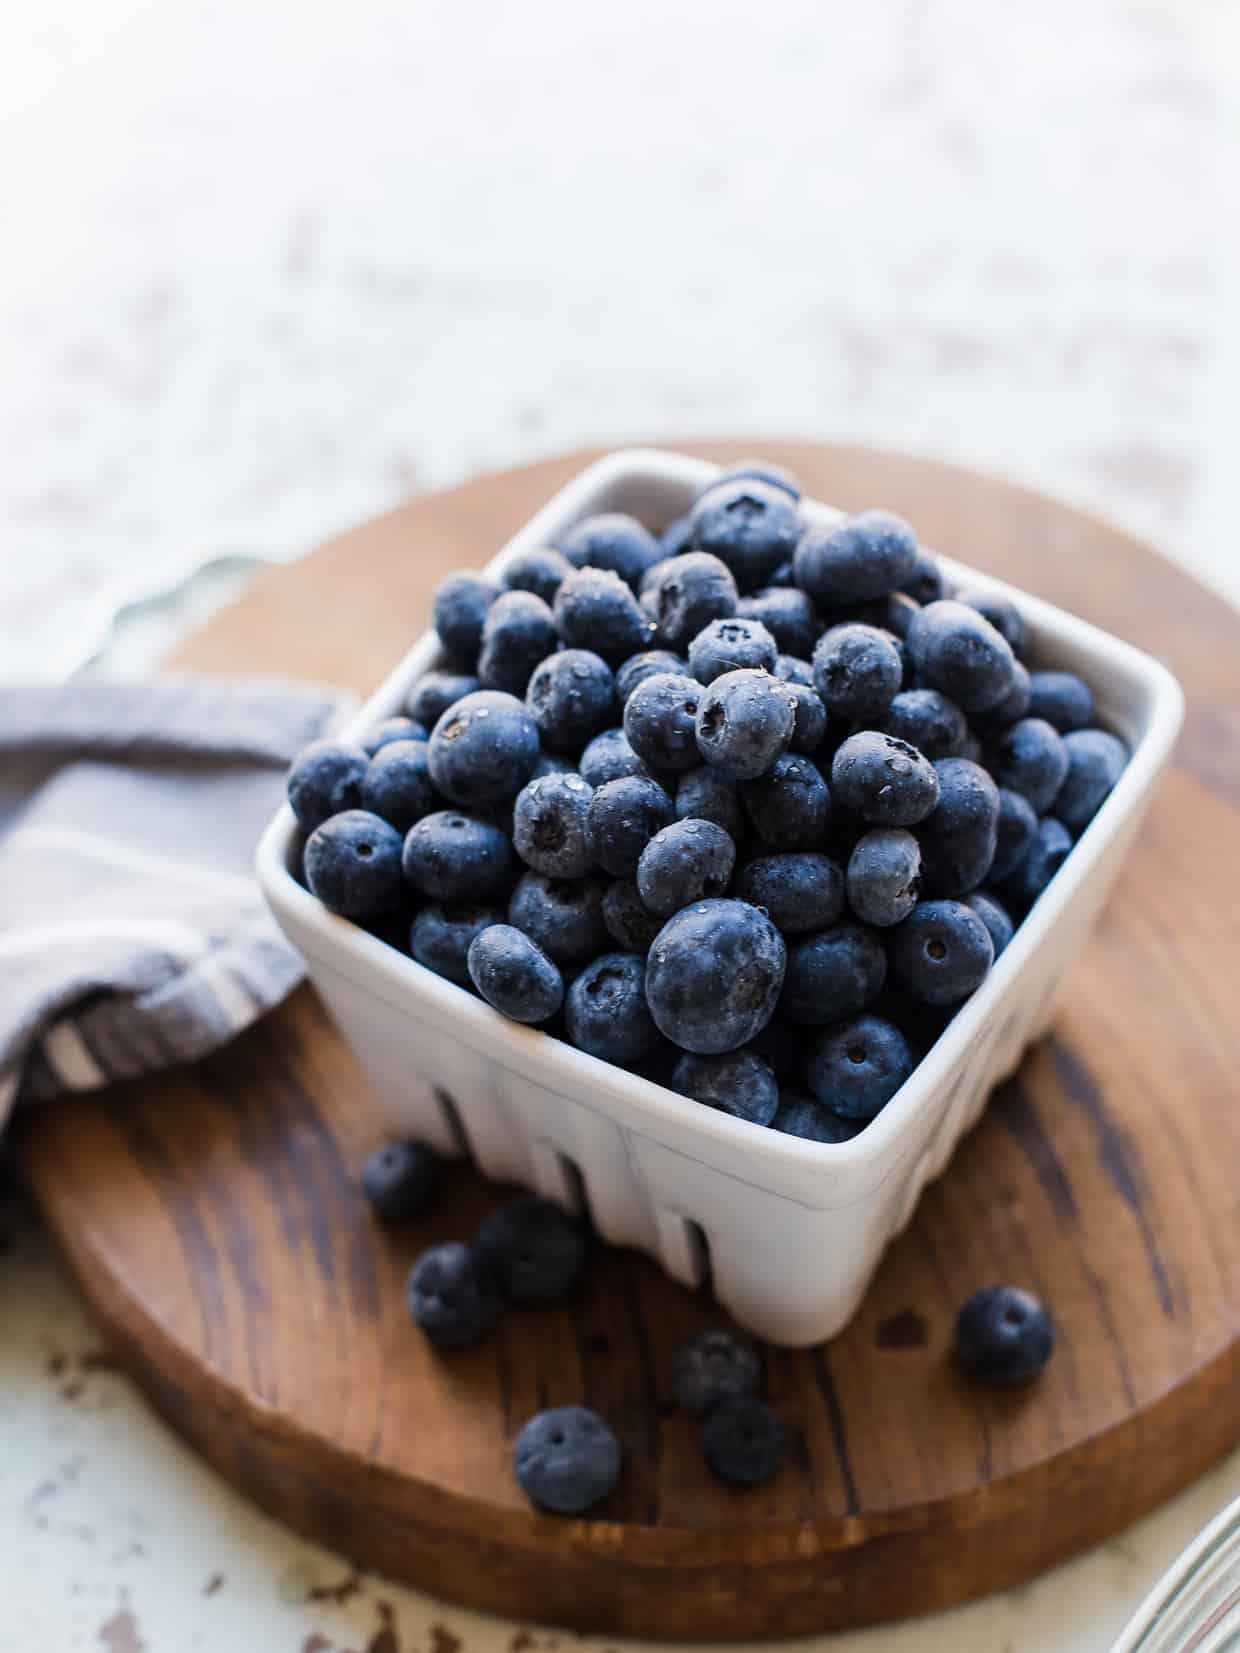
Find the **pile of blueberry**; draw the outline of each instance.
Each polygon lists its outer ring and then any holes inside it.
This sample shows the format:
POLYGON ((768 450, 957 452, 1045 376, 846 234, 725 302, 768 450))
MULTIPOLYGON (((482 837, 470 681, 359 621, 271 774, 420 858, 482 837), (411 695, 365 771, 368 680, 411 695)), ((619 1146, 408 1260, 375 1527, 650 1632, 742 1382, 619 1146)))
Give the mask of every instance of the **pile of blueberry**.
POLYGON ((306 833, 305 880, 324 905, 408 949, 414 959, 502 1012, 734 1116, 820 1142, 843 1142, 876 1116, 987 972, 1112 788, 1128 759, 1122 741, 1096 726, 1092 690, 1072 672, 1030 669, 1028 628, 1016 605, 986 589, 947 590, 941 569, 900 518, 874 510, 821 527, 802 518, 798 485, 779 468, 754 462, 725 473, 658 538, 632 517, 610 514, 583 520, 559 544, 512 558, 499 581, 463 572, 442 583, 433 605, 443 660, 413 686, 406 709, 357 746, 319 741, 300 755, 289 776, 289 802, 306 833))

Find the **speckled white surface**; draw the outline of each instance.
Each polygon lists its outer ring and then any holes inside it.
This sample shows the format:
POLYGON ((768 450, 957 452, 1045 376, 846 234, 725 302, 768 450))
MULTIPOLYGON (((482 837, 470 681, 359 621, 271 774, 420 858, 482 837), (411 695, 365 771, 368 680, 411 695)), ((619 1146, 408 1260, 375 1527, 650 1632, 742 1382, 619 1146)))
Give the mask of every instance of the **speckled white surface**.
MULTIPOLYGON (((1240 10, 1228 0, 1058 0, 1001 9, 981 0, 766 0, 766 4, 459 0, 265 0, 43 0, 5 13, 0 52, 0 672, 49 670, 101 589, 168 573, 204 550, 254 549, 285 556, 418 489, 586 442, 745 432, 878 441, 1002 470, 1111 514, 1240 597, 1236 387, 1240 380, 1240 10)), ((518 1649, 513 1630, 367 1579, 335 1591, 348 1569, 264 1522, 187 1455, 97 1355, 101 1343, 34 1223, 5 1211, 14 1240, 0 1261, 0 1651, 166 1653, 192 1648, 291 1653, 458 1653, 518 1649)), ((1100 1651, 1161 1567, 1240 1483, 1235 1459, 1162 1514, 1038 1584, 934 1621, 837 1640, 837 1648, 1100 1651)))

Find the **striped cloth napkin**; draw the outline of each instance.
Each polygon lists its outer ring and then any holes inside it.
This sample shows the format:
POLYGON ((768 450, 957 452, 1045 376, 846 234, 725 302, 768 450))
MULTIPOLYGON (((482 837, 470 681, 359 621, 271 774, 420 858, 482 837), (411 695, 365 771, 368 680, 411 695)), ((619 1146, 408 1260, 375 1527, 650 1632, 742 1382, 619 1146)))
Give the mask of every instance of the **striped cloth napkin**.
POLYGON ((301 745, 329 729, 341 702, 321 689, 279 681, 172 677, 129 682, 79 679, 66 684, 0 687, 0 1128, 15 1102, 80 1091, 195 1059, 228 1040, 285 997, 301 978, 302 964, 270 918, 250 870, 254 846, 282 794, 284 771, 301 745))

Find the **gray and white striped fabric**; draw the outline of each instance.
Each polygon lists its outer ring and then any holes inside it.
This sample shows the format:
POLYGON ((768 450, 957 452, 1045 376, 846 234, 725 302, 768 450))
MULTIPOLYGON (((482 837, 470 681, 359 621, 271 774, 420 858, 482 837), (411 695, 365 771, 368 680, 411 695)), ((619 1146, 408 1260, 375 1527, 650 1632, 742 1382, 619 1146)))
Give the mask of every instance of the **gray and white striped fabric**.
POLYGON ((299 747, 331 727, 341 703, 321 689, 278 681, 170 677, 132 682, 81 680, 62 685, 0 686, 0 1128, 16 1100, 34 1101, 193 1060, 224 1043, 285 997, 300 979, 303 965, 271 920, 250 870, 255 841, 281 797, 284 771, 299 747))

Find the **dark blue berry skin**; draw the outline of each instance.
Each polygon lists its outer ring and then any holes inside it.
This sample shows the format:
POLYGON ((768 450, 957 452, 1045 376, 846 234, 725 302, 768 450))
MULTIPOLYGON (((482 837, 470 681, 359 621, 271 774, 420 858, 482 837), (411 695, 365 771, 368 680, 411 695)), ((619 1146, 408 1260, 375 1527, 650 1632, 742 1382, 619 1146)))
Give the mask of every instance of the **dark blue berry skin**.
POLYGON ((588 567, 576 571, 562 583, 556 595, 553 612, 556 628, 566 646, 590 649, 599 654, 614 668, 629 656, 653 645, 656 629, 654 621, 642 611, 634 594, 621 578, 612 571, 588 567))
POLYGON ((901 641, 906 637, 919 606, 913 599, 900 592, 893 592, 887 596, 852 608, 850 619, 889 632, 901 641))
POLYGON ((782 653, 777 658, 774 674, 783 681, 813 688, 814 681, 812 665, 808 659, 782 653))
POLYGON ((1038 817, 1028 800, 1020 793, 1001 787, 999 791, 999 809, 995 850, 987 876, 998 883, 1014 872, 1029 851, 1037 835, 1038 817))
POLYGON ((506 920, 532 940, 562 969, 577 967, 609 944, 602 913, 602 903, 607 881, 597 878, 556 878, 529 871, 519 879, 510 898, 506 920))
POLYGON ((448 708, 482 687, 476 676, 441 670, 431 670, 422 675, 410 688, 405 708, 409 716, 430 731, 448 708))
POLYGON ((814 685, 829 714, 845 721, 869 725, 884 713, 901 687, 903 668, 899 647, 890 636, 870 626, 849 624, 833 627, 822 636, 813 652, 814 685))
POLYGON ((739 461, 726 468, 704 492, 721 484, 736 481, 759 481, 786 492, 794 502, 799 502, 802 492, 800 485, 792 474, 785 468, 773 462, 754 458, 739 461))
POLYGON ((552 606, 561 583, 573 572, 573 566, 560 551, 550 548, 538 548, 518 554, 507 563, 502 576, 504 586, 509 589, 529 591, 552 606))
POLYGON ((737 612, 738 597, 736 583, 729 569, 716 557, 704 552, 692 551, 657 565, 648 575, 642 603, 657 622, 660 640, 671 650, 684 650, 701 630, 713 621, 729 618, 737 612))
POLYGON ((739 1049, 715 1055, 684 1054, 677 1061, 673 1076, 673 1087, 681 1093, 704 1105, 733 1117, 763 1126, 771 1124, 778 1107, 779 1093, 776 1077, 767 1062, 751 1049, 739 1049))
POLYGON ((827 735, 828 719, 826 708, 815 690, 798 682, 791 682, 786 685, 794 705, 794 727, 788 750, 804 755, 812 755, 820 749, 827 735))
POLYGON ((744 829, 744 817, 735 784, 718 770, 708 765, 702 765, 683 774, 678 781, 674 809, 677 820, 699 819, 713 822, 724 830, 734 842, 739 840, 744 829))
POLYGON ((849 860, 846 877, 848 903, 855 915, 865 923, 884 928, 897 924, 907 917, 917 903, 921 886, 921 850, 916 837, 905 829, 875 828, 866 832, 857 840, 849 860))
POLYGON ((956 705, 935 689, 910 689, 898 693, 883 712, 873 721, 873 727, 915 747, 932 761, 959 753, 967 737, 968 729, 964 715, 956 705))
POLYGON ((293 813, 302 829, 310 833, 332 815, 361 806, 363 781, 370 761, 362 747, 325 739, 315 741, 304 747, 291 765, 287 779, 287 798, 293 813))
POLYGON ((755 479, 718 482, 705 491, 692 510, 694 544, 698 549, 712 553, 728 566, 742 591, 753 591, 763 586, 771 574, 795 552, 801 525, 796 503, 785 490, 755 479))
POLYGON ((786 685, 767 671, 740 669, 717 676, 701 694, 696 717, 696 746, 701 758, 733 779, 747 781, 766 774, 789 745, 795 725, 795 706, 786 685))
POLYGON ((577 771, 577 765, 570 759, 553 753, 541 752, 532 772, 531 779, 537 779, 547 775, 572 773, 577 771))
POLYGON ((427 740, 403 740, 386 743, 371 759, 362 782, 362 807, 380 816, 403 834, 418 820, 438 807, 442 801, 430 777, 427 740))
POLYGON ((479 1263, 493 1277, 506 1301, 523 1305, 541 1305, 560 1301, 568 1295, 581 1276, 587 1256, 587 1235, 582 1225, 552 1201, 529 1194, 509 1202, 488 1214, 481 1223, 473 1248, 479 1263))
POLYGON ((467 961, 471 979, 481 996, 497 1011, 515 1021, 530 1024, 546 1021, 560 1009, 564 992, 560 971, 544 950, 520 930, 510 924, 497 924, 483 931, 471 943, 467 961))
POLYGON ((780 1107, 771 1123, 773 1128, 783 1133, 818 1143, 837 1144, 852 1140, 864 1127, 866 1120, 847 1119, 819 1103, 816 1098, 793 1091, 783 1091, 781 1095, 780 1107))
POLYGON ((996 960, 1012 939, 1015 932, 1015 924, 1007 910, 997 898, 979 890, 965 898, 965 903, 985 924, 991 939, 996 960))
POLYGON ((495 824, 452 811, 439 811, 421 819, 405 837, 402 860, 404 876, 414 887, 433 900, 450 903, 483 901, 506 890, 516 867, 508 835, 495 824))
POLYGON ((761 1362, 754 1346, 722 1328, 705 1331, 678 1350, 673 1359, 671 1384, 674 1401, 681 1410, 700 1416, 705 1415, 723 1401, 741 1398, 756 1393, 761 1381, 761 1362))
POLYGON ((663 919, 646 908, 641 900, 635 884, 626 880, 616 879, 610 885, 603 899, 603 918, 609 937, 622 952, 645 956, 662 927, 663 919))
POLYGON ((704 1055, 732 1050, 749 1042, 768 1023, 777 1003, 785 969, 786 951, 782 937, 768 918, 750 905, 734 900, 717 899, 698 902, 669 919, 654 942, 647 962, 646 997, 658 1029, 680 1048, 704 1055))
POLYGON ((486 613, 478 662, 478 676, 484 688, 503 691, 516 696, 524 696, 535 667, 558 647, 558 638, 551 609, 543 600, 530 592, 509 590, 497 597, 486 613))
POLYGON ((1092 724, 1095 714, 1094 696, 1089 686, 1075 673, 1048 670, 1030 672, 1030 694, 1029 715, 1044 719, 1062 733, 1084 728, 1092 724))
POLYGON ((569 1039, 575 1046, 601 1059, 627 1068, 647 1057, 661 1042, 645 997, 646 959, 637 952, 609 952, 593 959, 569 986, 565 1007, 565 1021, 569 1039))
POLYGON ((692 547, 692 514, 687 512, 672 521, 659 535, 659 543, 662 554, 666 559, 688 553, 692 547))
POLYGON ((736 875, 733 886, 734 896, 766 911, 771 920, 785 936, 816 932, 832 926, 842 915, 844 904, 844 877, 837 863, 821 853, 799 852, 765 856, 748 862, 736 875))
POLYGON ((541 874, 560 879, 580 878, 595 866, 587 821, 592 790, 580 775, 571 773, 549 775, 532 779, 517 796, 513 812, 513 844, 521 860, 541 874))
POLYGON ((820 626, 813 604, 809 597, 794 586, 765 588, 740 600, 736 610, 738 616, 761 623, 775 640, 779 651, 797 657, 807 657, 812 653, 820 626))
POLYGON ((1041 719, 1025 718, 1011 726, 992 746, 988 768, 999 787, 1020 793, 1029 801, 1036 813, 1041 814, 1050 809, 1068 773, 1069 757, 1064 740, 1050 724, 1041 719))
POLYGON ((1015 673, 1015 658, 1005 638, 975 609, 957 601, 943 600, 929 605, 915 614, 905 642, 920 685, 939 689, 970 715, 986 712, 999 704, 1010 691, 1015 673))
POLYGON ((697 714, 704 690, 694 678, 667 673, 647 678, 634 689, 625 705, 623 725, 631 747, 653 770, 677 773, 696 767, 700 761, 695 731, 697 714))
POLYGON ((345 917, 361 919, 376 918, 400 902, 404 890, 401 875, 401 834, 372 812, 350 808, 331 817, 311 833, 304 850, 305 877, 310 890, 330 911, 345 917))
POLYGON ((596 788, 616 779, 628 776, 649 776, 649 769, 634 751, 622 727, 614 727, 603 731, 592 739, 582 752, 578 765, 580 777, 590 788, 596 788))
POLYGON ((987 740, 995 740, 1008 728, 1028 715, 1031 699, 1030 676, 1024 664, 1018 660, 1014 664, 1012 684, 1008 692, 997 705, 984 713, 974 714, 975 731, 987 740))
POLYGON ((441 717, 431 733, 428 755, 430 774, 439 791, 453 802, 464 806, 495 803, 515 797, 531 776, 540 752, 538 728, 522 702, 513 695, 495 690, 480 690, 455 703, 441 717))
POLYGON ((917 835, 922 848, 923 889, 930 896, 960 896, 979 886, 988 876, 996 850, 1000 806, 999 791, 989 773, 979 764, 965 757, 949 757, 934 764, 939 784, 939 801, 933 813, 918 826, 917 835))
POLYGON ((870 929, 845 919, 828 929, 797 942, 789 950, 785 979, 779 1006, 781 1016, 802 1026, 821 1026, 858 1015, 878 997, 886 980, 887 958, 882 940, 870 929))
POLYGON ((372 757, 386 745, 396 741, 425 741, 429 736, 429 730, 423 725, 408 717, 396 716, 381 721, 362 743, 363 750, 372 757))
POLYGON ((1046 1306, 1033 1294, 1012 1286, 994 1286, 979 1290, 962 1306, 955 1325, 954 1342, 957 1360, 968 1377, 988 1384, 1011 1386, 1030 1382, 1045 1368, 1055 1348, 1055 1327, 1046 1306))
POLYGON ((811 1092, 819 1103, 844 1117, 868 1121, 877 1115, 912 1073, 915 1059, 903 1034, 893 1023, 875 1015, 862 1015, 838 1027, 830 1027, 813 1043, 807 1065, 807 1079, 811 1092))
POLYGON ((765 626, 756 620, 734 617, 710 622, 690 642, 688 654, 690 673, 702 684, 709 685, 722 675, 743 669, 773 673, 778 654, 775 640, 765 626))
POLYGON ((450 575, 437 586, 432 605, 432 621, 441 643, 452 656, 464 662, 475 660, 481 645, 483 626, 488 610, 502 589, 492 579, 470 572, 461 572, 450 575))
POLYGON ((710 820, 689 818, 676 820, 656 834, 644 849, 637 868, 636 883, 642 901, 651 911, 667 917, 695 900, 723 895, 727 891, 735 864, 736 849, 730 834, 710 820))
POLYGON ((940 900, 920 903, 906 921, 893 932, 889 942, 892 966, 911 996, 933 1005, 948 1005, 962 1002, 983 982, 993 962, 994 947, 987 927, 977 913, 960 901, 940 900))
POLYGON ((534 1505, 548 1513, 578 1515, 600 1503, 614 1490, 620 1475, 621 1449, 613 1433, 595 1413, 579 1405, 540 1412, 523 1427, 514 1446, 514 1473, 519 1485, 534 1505))
POLYGON ((918 547, 909 525, 890 513, 871 509, 830 527, 809 526, 796 547, 794 565, 798 585, 823 609, 838 608, 879 598, 900 589, 915 570, 918 547))
POLYGON ((1023 910, 1034 904, 1072 850, 1072 835, 1060 820, 1048 816, 1039 821, 1036 835, 1027 853, 1013 872, 997 884, 1001 893, 1017 910, 1023 910))
POLYGON ((831 792, 816 765, 809 757, 786 755, 777 760, 769 772, 740 786, 741 801, 752 827, 767 849, 777 852, 817 849, 822 845, 831 819, 831 792))
POLYGON ((427 1206, 438 1182, 441 1166, 438 1156, 425 1144, 408 1140, 390 1142, 370 1156, 363 1165, 361 1176, 362 1191, 373 1212, 382 1221, 395 1224, 411 1221, 427 1206))
POLYGON ((543 747, 560 752, 576 752, 611 722, 615 709, 614 677, 610 667, 600 656, 586 649, 568 649, 548 655, 534 668, 526 693, 526 706, 537 727, 543 747))
POLYGON ((939 803, 940 781, 934 766, 920 751, 906 742, 872 729, 848 737, 837 750, 832 763, 832 791, 838 801, 869 824, 881 826, 911 826, 926 819, 939 803))
POLYGON ((502 1306, 498 1290, 488 1271, 481 1266, 470 1247, 456 1242, 429 1247, 415 1262, 407 1284, 407 1300, 413 1320, 436 1348, 447 1350, 477 1345, 498 1321, 502 1306))
POLYGON ((607 783, 593 791, 588 810, 589 839, 595 861, 614 878, 634 879, 643 850, 656 833, 673 819, 673 801, 657 782, 642 776, 630 776, 607 783))
POLYGON ((753 1487, 772 1481, 782 1465, 785 1449, 784 1431, 776 1414, 755 1396, 722 1401, 708 1415, 702 1428, 702 1448, 707 1465, 718 1479, 736 1487, 753 1487))
POLYGON ((578 568, 591 567, 616 573, 633 591, 637 590, 646 571, 665 557, 658 543, 645 527, 634 518, 620 513, 608 513, 591 517, 581 522, 564 537, 560 547, 568 561, 578 568))
POLYGON ((796 582, 793 558, 789 557, 767 576, 764 589, 781 588, 796 588, 796 582))
POLYGON ((1086 729, 1069 732, 1062 738, 1068 760, 1067 773, 1052 806, 1057 817, 1074 832, 1080 833, 1093 818, 1119 779, 1128 761, 1128 749, 1117 737, 1099 729, 1086 729))
POLYGON ((940 600, 946 595, 944 579, 938 560, 932 553, 919 548, 912 572, 901 582, 899 590, 910 597, 921 606, 940 600))
POLYGON ((1029 637, 1027 623, 1015 603, 996 592, 975 588, 967 588, 956 592, 956 600, 976 610, 1004 637, 1016 658, 1021 661, 1028 651, 1029 637))
POLYGON ((418 963, 460 986, 471 987, 467 961, 469 947, 476 935, 489 926, 504 922, 504 913, 499 908, 466 904, 447 905, 436 903, 424 907, 413 920, 410 952, 418 963))
POLYGON ((647 649, 626 659, 618 668, 615 675, 615 686, 617 698, 621 708, 625 705, 636 687, 648 678, 660 674, 690 676, 687 660, 669 650, 661 649, 647 649))

